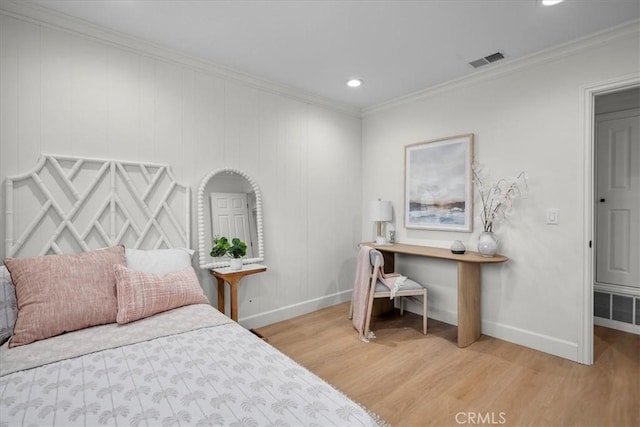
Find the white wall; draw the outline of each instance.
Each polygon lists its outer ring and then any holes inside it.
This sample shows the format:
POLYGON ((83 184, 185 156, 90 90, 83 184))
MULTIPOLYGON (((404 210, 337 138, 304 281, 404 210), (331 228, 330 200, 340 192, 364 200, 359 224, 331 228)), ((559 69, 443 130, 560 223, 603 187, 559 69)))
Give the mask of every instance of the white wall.
MULTIPOLYGON (((263 192, 267 273, 246 278, 240 288, 240 319, 247 326, 254 327, 348 299, 355 268, 355 244, 373 236, 373 224, 361 220, 361 212, 370 200, 380 197, 394 202, 399 241, 447 247, 457 238, 474 250, 478 231, 471 234, 407 230, 402 227, 404 145, 464 133, 476 134, 476 159, 486 165, 495 177, 512 176, 524 169, 529 173, 531 193, 517 203, 512 222, 498 230, 502 252, 511 258, 508 264, 483 268, 482 332, 576 360, 582 302, 578 300, 581 284, 583 182, 581 176, 581 88, 585 85, 640 71, 638 30, 606 36, 580 46, 506 65, 407 99, 366 111, 362 121, 358 117, 289 90, 280 91, 183 56, 119 36, 112 37, 83 24, 41 12, 24 14, 0 10, 0 179, 32 168, 41 152, 169 163, 179 179, 196 189, 200 179, 213 169, 231 167, 242 169, 256 180, 263 192), (560 208, 560 225, 550 226, 544 224, 546 207, 560 208)), ((407 274, 429 285, 431 316, 456 323, 455 267, 444 261, 403 258, 397 264, 407 274)), ((200 272, 204 288, 215 305, 215 285, 205 272, 200 272)), ((4 186, 0 191, 0 211, 4 220, 4 186)), ((197 247, 194 204, 193 247, 197 247)), ((4 245, 0 245, 0 258, 4 257, 4 245)))
MULTIPOLYGON (((522 170, 528 172, 530 192, 526 198, 518 200, 511 221, 498 229, 500 251, 511 259, 504 265, 484 266, 482 272, 482 328, 484 333, 572 359, 577 361, 582 311, 582 251, 587 242, 583 238, 582 212, 584 197, 582 177, 581 96, 586 85, 638 72, 640 68, 640 39, 636 26, 519 61, 423 93, 367 111, 363 120, 363 205, 378 197, 393 201, 399 241, 445 247, 458 238, 474 251, 481 226, 476 218, 473 233, 462 233, 409 230, 403 227, 403 173, 404 145, 460 134, 475 133, 475 158, 489 169, 494 178, 514 177, 522 170), (548 207, 559 208, 560 224, 545 225, 545 212, 548 207)), ((428 285, 430 316, 456 324, 455 263, 404 257, 398 260, 397 269, 428 285)), ((363 237, 371 236, 370 224, 364 222, 363 237)))
MULTIPOLYGON (((244 279, 240 287, 240 320, 251 328, 348 299, 353 279, 355 248, 360 239, 361 171, 361 118, 293 95, 234 78, 230 73, 217 73, 214 67, 155 47, 139 48, 143 43, 118 36, 106 40, 94 29, 80 24, 40 13, 29 16, 0 10, 0 179, 27 171, 35 165, 40 153, 61 154, 170 164, 178 180, 192 187, 192 247, 197 247, 195 194, 200 180, 212 169, 227 167, 239 168, 256 180, 263 194, 265 242, 267 272, 244 279), (67 25, 81 32, 58 28, 67 25)), ((201 272, 202 283, 214 306, 216 302, 215 284, 207 272, 201 272)), ((4 189, 2 185, 0 207, 4 224, 4 189)), ((29 215, 33 213, 16 211, 16 215, 29 215)), ((4 245, 0 249, 0 259, 4 258, 4 245)), ((4 243, 4 228, 0 235, 4 243)))

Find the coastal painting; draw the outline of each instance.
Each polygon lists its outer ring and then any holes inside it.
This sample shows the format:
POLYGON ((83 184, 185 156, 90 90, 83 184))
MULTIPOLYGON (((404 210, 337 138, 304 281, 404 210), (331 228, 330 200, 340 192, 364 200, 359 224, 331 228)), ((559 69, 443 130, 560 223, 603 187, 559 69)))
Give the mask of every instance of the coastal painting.
POLYGON ((452 231, 471 232, 473 223, 473 199, 471 169, 473 158, 473 134, 458 136, 405 146, 405 226, 409 228, 452 231))

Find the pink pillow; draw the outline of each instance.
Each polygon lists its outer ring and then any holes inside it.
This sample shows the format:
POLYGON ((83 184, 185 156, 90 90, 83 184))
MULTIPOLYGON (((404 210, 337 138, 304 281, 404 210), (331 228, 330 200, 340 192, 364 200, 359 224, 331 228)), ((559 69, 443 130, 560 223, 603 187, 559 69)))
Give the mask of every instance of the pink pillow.
POLYGON ((183 306, 192 304, 209 303, 201 288, 195 272, 192 267, 162 275, 132 270, 121 265, 114 265, 114 271, 116 280, 118 309, 117 314, 117 323, 124 324, 150 316, 154 314, 183 306))
POLYGON ((15 287, 18 313, 9 347, 19 346, 68 332, 96 325, 116 322, 117 309, 116 288, 112 265, 125 263, 124 246, 118 246, 72 255, 51 255, 20 259, 8 258, 4 261, 15 287))

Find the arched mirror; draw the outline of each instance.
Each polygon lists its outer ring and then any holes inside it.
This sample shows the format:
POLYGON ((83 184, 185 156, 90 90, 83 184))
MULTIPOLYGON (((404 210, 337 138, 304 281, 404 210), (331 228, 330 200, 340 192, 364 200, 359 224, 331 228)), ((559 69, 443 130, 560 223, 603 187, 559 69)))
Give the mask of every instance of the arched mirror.
POLYGON ((237 236, 247 244, 247 253, 243 260, 243 264, 249 264, 264 261, 264 251, 262 221, 262 203, 260 190, 253 179, 240 170, 228 168, 221 168, 213 171, 203 178, 199 187, 197 200, 199 259, 200 268, 211 269, 229 266, 229 258, 225 257, 212 258, 210 254, 215 236, 224 236, 230 239, 237 236))

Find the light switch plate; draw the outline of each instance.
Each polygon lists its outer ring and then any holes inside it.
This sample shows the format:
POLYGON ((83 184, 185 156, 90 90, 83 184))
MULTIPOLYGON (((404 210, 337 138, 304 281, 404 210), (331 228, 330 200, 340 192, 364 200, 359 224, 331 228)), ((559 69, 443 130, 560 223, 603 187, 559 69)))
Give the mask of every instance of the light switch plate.
POLYGON ((559 223, 559 210, 556 208, 548 208, 546 214, 546 222, 547 224, 556 225, 559 223))

